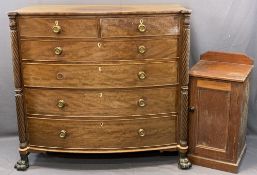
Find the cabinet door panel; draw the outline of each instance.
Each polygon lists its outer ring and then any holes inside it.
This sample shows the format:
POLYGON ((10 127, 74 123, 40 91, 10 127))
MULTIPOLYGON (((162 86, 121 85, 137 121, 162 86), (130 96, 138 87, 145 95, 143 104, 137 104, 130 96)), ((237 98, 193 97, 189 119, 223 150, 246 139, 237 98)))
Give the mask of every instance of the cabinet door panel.
POLYGON ((231 144, 229 140, 230 134, 229 128, 231 127, 231 123, 229 123, 230 116, 231 102, 231 84, 226 82, 205 80, 193 80, 191 88, 192 90, 191 101, 191 105, 196 107, 196 111, 191 115, 190 134, 193 136, 189 139, 193 140, 190 147, 192 147, 194 154, 203 156, 203 155, 207 158, 213 158, 219 160, 227 160, 231 152, 229 144, 231 144))

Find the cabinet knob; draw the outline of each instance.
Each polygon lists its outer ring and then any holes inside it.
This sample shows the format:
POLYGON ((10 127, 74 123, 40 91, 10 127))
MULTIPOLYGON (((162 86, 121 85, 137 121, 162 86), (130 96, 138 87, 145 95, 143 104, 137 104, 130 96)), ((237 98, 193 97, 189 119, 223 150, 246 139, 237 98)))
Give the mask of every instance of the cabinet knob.
POLYGON ((65 107, 65 103, 64 100, 59 100, 57 104, 57 107, 60 108, 64 108, 65 107))
POLYGON ((52 28, 52 31, 57 34, 59 34, 61 31, 61 27, 58 23, 60 22, 56 21, 55 20, 55 24, 52 28))
POLYGON ((57 47, 54 49, 54 53, 57 55, 61 55, 63 50, 61 47, 57 47))
POLYGON ((144 71, 140 71, 138 74, 138 78, 141 80, 142 80, 146 79, 146 73, 144 71))
POLYGON ((141 18, 140 23, 138 26, 138 30, 142 33, 144 33, 146 31, 146 27, 143 23, 143 18, 142 20, 141 18))
POLYGON ((145 136, 145 132, 144 129, 139 129, 138 132, 139 136, 144 137, 145 136))
POLYGON ((59 137, 63 139, 66 138, 67 134, 67 131, 65 130, 61 130, 59 134, 59 137))
POLYGON ((146 105, 146 101, 145 100, 141 98, 141 99, 138 100, 138 106, 141 107, 145 107, 146 105))
POLYGON ((195 107, 194 106, 190 106, 192 107, 189 107, 189 112, 194 112, 195 111, 195 107))
POLYGON ((146 51, 146 47, 142 45, 138 47, 138 51, 140 54, 144 54, 146 51))

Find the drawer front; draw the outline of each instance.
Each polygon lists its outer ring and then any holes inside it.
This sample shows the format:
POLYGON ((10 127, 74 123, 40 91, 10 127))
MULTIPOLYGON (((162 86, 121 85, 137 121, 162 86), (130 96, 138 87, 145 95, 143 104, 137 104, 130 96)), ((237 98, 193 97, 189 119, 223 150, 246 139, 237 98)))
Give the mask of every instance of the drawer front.
POLYGON ((177 57, 177 39, 173 38, 168 38, 166 39, 158 39, 154 40, 150 39, 132 40, 127 40, 103 41, 99 42, 93 41, 81 42, 83 41, 60 40, 44 40, 38 41, 34 40, 21 40, 21 56, 23 60, 50 61, 91 61, 130 60, 138 59, 139 60, 143 59, 164 58, 173 58, 177 57))
POLYGON ((68 120, 62 120, 31 118, 28 119, 28 125, 30 144, 31 145, 41 146, 51 148, 69 148, 100 149, 129 149, 156 146, 175 144, 176 142, 176 116, 170 117, 154 118, 144 119, 122 120, 102 121, 68 120))
POLYGON ((115 90, 112 89, 108 90, 80 90, 58 89, 51 89, 25 88, 26 111, 30 114, 56 115, 67 116, 117 116, 140 115, 147 115, 164 113, 177 112, 177 87, 161 87, 159 88, 146 88, 115 90))
POLYGON ((24 85, 27 87, 54 87, 77 88, 108 88, 131 87, 141 87, 159 85, 177 84, 177 61, 171 61, 169 62, 157 62, 145 63, 123 64, 55 64, 37 64, 29 63, 23 64, 23 71, 24 85))
POLYGON ((81 38, 96 38, 98 37, 97 20, 94 18, 40 18, 31 18, 25 17, 27 18, 20 18, 19 21, 19 30, 21 37, 54 37, 81 38))
POLYGON ((168 35, 179 35, 180 28, 179 23, 179 16, 164 16, 146 17, 142 16, 144 17, 138 17, 116 18, 102 18, 101 21, 101 35, 103 38, 110 37, 121 37, 142 36, 147 36, 168 35))

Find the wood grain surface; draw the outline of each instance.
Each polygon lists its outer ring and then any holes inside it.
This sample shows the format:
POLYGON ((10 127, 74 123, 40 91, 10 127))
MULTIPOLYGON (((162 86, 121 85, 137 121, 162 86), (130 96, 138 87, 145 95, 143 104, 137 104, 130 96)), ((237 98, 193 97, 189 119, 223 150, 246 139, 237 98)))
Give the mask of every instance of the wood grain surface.
POLYGON ((98 20, 95 18, 90 18, 86 17, 82 18, 72 18, 74 19, 60 17, 42 18, 36 17, 26 18, 20 17, 19 20, 19 28, 20 36, 23 37, 46 37, 63 38, 61 37, 70 38, 97 38, 98 36, 98 20), (52 28, 55 26, 55 21, 58 21, 58 25, 62 28, 61 29, 60 33, 54 33, 52 28))
POLYGON ((37 15, 48 15, 46 16, 55 15, 75 15, 73 16, 82 15, 88 15, 86 16, 93 15, 126 15, 133 14, 137 15, 142 14, 151 14, 149 15, 158 14, 164 14, 191 13, 191 10, 185 8, 178 4, 151 4, 123 5, 72 5, 68 4, 70 5, 41 5, 26 7, 17 10, 8 14, 17 13, 20 15, 26 16, 37 15))
POLYGON ((158 85, 177 84, 177 61, 171 61, 169 62, 158 62, 144 63, 144 62, 129 64, 62 64, 23 64, 23 71, 24 85, 27 87, 52 87, 75 88, 113 88, 136 87, 142 87, 158 85), (146 74, 146 78, 142 80, 138 77, 139 72, 143 72, 142 71, 146 74))
MULTIPOLYGON (((197 106, 198 110, 198 118, 197 129, 206 132, 198 133, 196 143, 197 145, 195 149, 197 153, 199 148, 201 152, 201 149, 208 149, 208 155, 211 148, 215 149, 215 154, 219 154, 216 152, 222 152, 219 156, 221 159, 226 159, 226 154, 224 158, 223 154, 227 152, 228 130, 229 121, 230 105, 231 92, 228 88, 228 91, 224 90, 220 90, 220 88, 216 89, 211 89, 211 87, 216 87, 216 86, 209 86, 208 88, 200 87, 197 84, 198 94, 197 98, 198 102, 197 106)), ((216 82, 213 81, 211 85, 217 83, 218 87, 219 83, 220 82, 216 82)), ((205 83, 209 83, 209 81, 205 83)))
POLYGON ((122 18, 102 18, 100 22, 101 26, 101 37, 105 38, 110 37, 124 37, 145 36, 149 36, 170 35, 178 35, 180 30, 179 21, 179 16, 174 16, 168 15, 170 16, 163 16, 149 17, 139 16, 130 18, 126 17, 122 18), (145 27, 146 28, 145 32, 141 32, 138 30, 138 26, 142 23, 145 27))
POLYGON ((111 90, 75 90, 55 89, 57 90, 49 89, 33 89, 27 88, 25 89, 26 107, 27 107, 26 111, 31 114, 48 114, 66 116, 68 115, 73 116, 117 116, 138 115, 142 115, 164 113, 177 112, 177 87, 162 87, 158 88, 145 88, 117 90, 109 89, 111 90), (66 106, 61 109, 57 107, 58 100, 64 100, 66 106), (144 99, 146 105, 144 107, 140 107, 138 104, 139 99, 144 99))
POLYGON ((190 114, 190 132, 189 143, 190 157, 193 163, 204 166, 230 172, 237 172, 241 160, 246 148, 245 138, 248 106, 249 90, 249 74, 252 68, 252 60, 245 55, 232 53, 208 52, 203 54, 202 58, 192 69, 190 76, 190 106, 195 108, 195 111, 190 114))
POLYGON ((221 90, 220 88, 216 89, 216 87, 220 87, 218 85, 225 82, 191 79, 191 106, 193 106, 198 110, 195 112, 191 114, 193 114, 190 125, 191 127, 190 133, 191 137, 189 142, 192 147, 192 152, 197 155, 199 154, 205 157, 214 157, 219 160, 227 160, 232 151, 230 147, 232 143, 228 144, 229 134, 229 121, 231 106, 231 89, 224 90, 226 89, 221 90), (200 81, 205 83, 205 87, 198 83, 200 81), (215 82, 218 86, 214 86, 215 82), (208 82, 211 85, 207 86, 208 82), (206 132, 201 132, 204 130, 206 132))
POLYGON ((207 61, 199 61, 197 65, 193 67, 190 71, 190 75, 200 77, 206 78, 210 78, 214 79, 218 77, 220 78, 218 79, 233 81, 241 82, 245 81, 249 74, 253 66, 252 65, 242 64, 233 64, 225 62, 207 61))
MULTIPOLYGON (((187 121, 188 99, 188 65, 190 42, 189 18, 191 11, 178 5, 56 5, 27 7, 10 13, 10 22, 15 75, 15 84, 19 109, 17 114, 25 120, 18 120, 20 142, 24 142, 20 150, 26 161, 28 152, 39 151, 90 153, 113 153, 170 149, 174 151, 178 149, 183 155, 187 150, 187 121), (52 32, 54 26, 59 26, 60 31, 56 33, 52 32), (66 133, 65 138, 60 138, 60 133, 64 129, 66 133), (58 56, 55 52, 56 47, 61 48, 61 52, 58 56), (139 47, 145 47, 145 53, 139 53, 139 47), (146 31, 139 30, 141 24, 146 31)), ((181 160, 187 160, 182 155, 181 160)))
POLYGON ((232 63, 240 64, 253 65, 253 61, 250 57, 243 53, 228 52, 224 53, 225 52, 212 51, 208 51, 200 56, 200 60, 211 61, 221 62, 232 63))
POLYGON ((160 38, 156 39, 152 39, 116 40, 98 40, 91 41, 69 40, 21 40, 21 56, 23 60, 46 61, 63 61, 68 62, 81 61, 79 62, 86 61, 88 62, 113 61, 140 60, 162 58, 175 58, 178 56, 177 51, 177 38, 160 38), (55 55, 55 47, 62 47, 62 53, 59 55, 55 55), (144 45, 145 49, 145 53, 139 53, 139 47, 144 45))
POLYGON ((145 119, 121 120, 103 121, 57 120, 29 118, 28 123, 29 129, 30 145, 42 146, 52 148, 70 148, 99 149, 130 149, 147 146, 168 145, 176 143, 176 117, 168 117, 145 119), (65 130, 67 134, 65 138, 60 138, 59 135, 62 130, 65 130), (144 136, 140 136, 138 132, 142 128, 144 132, 144 136))

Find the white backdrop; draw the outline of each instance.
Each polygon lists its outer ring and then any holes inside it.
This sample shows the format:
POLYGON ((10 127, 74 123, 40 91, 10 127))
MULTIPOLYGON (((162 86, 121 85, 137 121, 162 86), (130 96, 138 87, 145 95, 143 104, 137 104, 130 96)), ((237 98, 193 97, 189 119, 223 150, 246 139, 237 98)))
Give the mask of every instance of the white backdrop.
MULTIPOLYGON (((7 0, 0 0, 0 22, 1 26, 0 31, 0 110, 0 136, 16 135, 17 133, 16 118, 13 81, 11 55, 7 12, 25 6, 39 4, 120 4, 173 3, 179 3, 192 10, 191 27, 191 57, 190 61, 192 66, 199 59, 199 55, 206 51, 211 50, 242 52, 246 53, 256 61, 257 53, 257 34, 256 30, 257 24, 257 1, 253 0, 176 0, 107 0, 96 0, 92 1, 88 0, 7 0)), ((257 72, 255 67, 251 76, 249 108, 248 133, 257 135, 257 72)))

